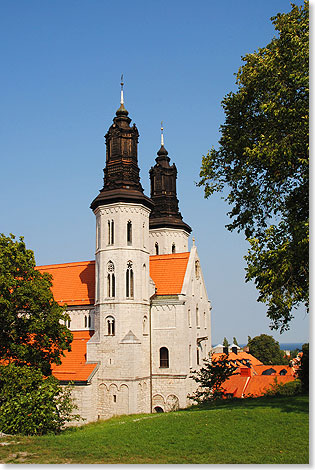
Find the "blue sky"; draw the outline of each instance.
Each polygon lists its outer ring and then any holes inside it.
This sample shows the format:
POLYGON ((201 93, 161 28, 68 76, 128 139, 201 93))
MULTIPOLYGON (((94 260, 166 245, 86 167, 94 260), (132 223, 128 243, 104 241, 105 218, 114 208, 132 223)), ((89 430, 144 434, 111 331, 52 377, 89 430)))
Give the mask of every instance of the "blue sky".
POLYGON ((110 1, 90 0, 16 1, 3 0, 1 4, 0 27, 1 59, 0 90, 0 148, 1 162, 0 185, 0 232, 24 236, 28 247, 34 249, 37 265, 94 259, 95 221, 89 206, 102 186, 102 170, 105 164, 104 136, 119 106, 121 72, 125 80, 125 105, 139 130, 139 163, 144 191, 149 196, 149 169, 154 164, 160 141, 160 123, 163 119, 165 146, 178 170, 178 195, 183 218, 193 229, 209 296, 213 306, 212 316, 213 344, 236 337, 239 343, 247 342, 248 335, 271 334, 281 342, 302 342, 308 340, 309 320, 303 309, 299 309, 289 331, 281 335, 270 330, 265 306, 256 302, 257 293, 253 284, 244 284, 244 257, 248 247, 243 235, 226 231, 228 206, 217 196, 205 201, 202 189, 196 187, 202 156, 219 140, 219 127, 225 120, 220 104, 225 94, 236 90, 235 76, 244 55, 266 45, 276 33, 269 18, 279 12, 288 12, 291 8, 288 0, 228 0, 220 2, 210 0, 110 1))

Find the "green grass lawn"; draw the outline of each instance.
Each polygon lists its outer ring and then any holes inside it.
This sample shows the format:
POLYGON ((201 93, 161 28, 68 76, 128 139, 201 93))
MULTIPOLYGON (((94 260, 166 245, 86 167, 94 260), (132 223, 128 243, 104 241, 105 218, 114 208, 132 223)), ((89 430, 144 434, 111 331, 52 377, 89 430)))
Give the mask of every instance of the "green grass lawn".
POLYGON ((13 436, 0 438, 0 463, 69 464, 204 464, 308 464, 308 396, 297 396, 287 398, 263 398, 221 402, 205 407, 196 407, 166 414, 138 415, 121 416, 105 421, 68 429, 59 435, 50 435, 38 437, 13 436))

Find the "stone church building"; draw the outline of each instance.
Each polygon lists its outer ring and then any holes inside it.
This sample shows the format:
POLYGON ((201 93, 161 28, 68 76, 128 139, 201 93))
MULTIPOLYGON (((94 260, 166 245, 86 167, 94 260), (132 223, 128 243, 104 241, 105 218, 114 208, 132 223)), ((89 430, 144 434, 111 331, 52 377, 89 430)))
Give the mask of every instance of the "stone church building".
POLYGON ((192 229, 183 220, 179 209, 176 189, 177 169, 170 161, 161 133, 161 147, 157 153, 156 163, 150 170, 151 193, 150 198, 145 195, 140 182, 137 151, 139 133, 125 109, 122 90, 121 104, 106 135, 106 165, 104 171, 104 185, 91 204, 96 220, 96 237, 95 260, 38 267, 39 271, 52 273, 54 298, 61 304, 66 304, 70 320, 67 325, 74 335, 71 352, 66 352, 61 365, 53 367, 53 374, 64 384, 74 382, 73 394, 79 409, 78 413, 88 422, 107 418, 113 415, 169 411, 190 404, 186 396, 196 388, 196 383, 190 378, 191 370, 196 369, 211 348, 211 311, 195 242, 188 252, 188 239, 192 229))

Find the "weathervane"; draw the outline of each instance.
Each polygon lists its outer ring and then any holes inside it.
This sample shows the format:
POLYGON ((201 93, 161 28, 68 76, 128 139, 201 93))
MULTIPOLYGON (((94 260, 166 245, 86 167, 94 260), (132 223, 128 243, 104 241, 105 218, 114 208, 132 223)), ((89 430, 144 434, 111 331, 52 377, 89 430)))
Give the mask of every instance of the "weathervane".
POLYGON ((163 129, 163 121, 161 121, 161 146, 164 146, 164 142, 163 129))
POLYGON ((123 89, 124 82, 123 81, 123 73, 121 76, 121 97, 120 104, 122 105, 124 104, 123 89))

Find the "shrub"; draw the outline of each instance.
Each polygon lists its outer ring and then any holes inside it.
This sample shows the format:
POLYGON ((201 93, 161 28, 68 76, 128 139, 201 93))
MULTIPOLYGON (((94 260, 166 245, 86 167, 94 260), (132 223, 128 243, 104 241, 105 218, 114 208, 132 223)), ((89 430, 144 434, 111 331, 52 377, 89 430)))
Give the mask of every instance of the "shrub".
POLYGON ((295 380, 284 384, 280 384, 277 382, 277 378, 276 377, 273 385, 265 392, 264 396, 292 396, 300 394, 302 390, 302 385, 300 380, 295 380))
POLYGON ((79 415, 73 415, 72 412, 76 407, 71 398, 71 387, 62 388, 59 384, 58 380, 52 376, 45 378, 42 374, 40 370, 29 366, 20 366, 13 364, 0 366, 0 431, 11 434, 39 435, 51 432, 56 433, 60 432, 67 421, 79 419, 79 415))

